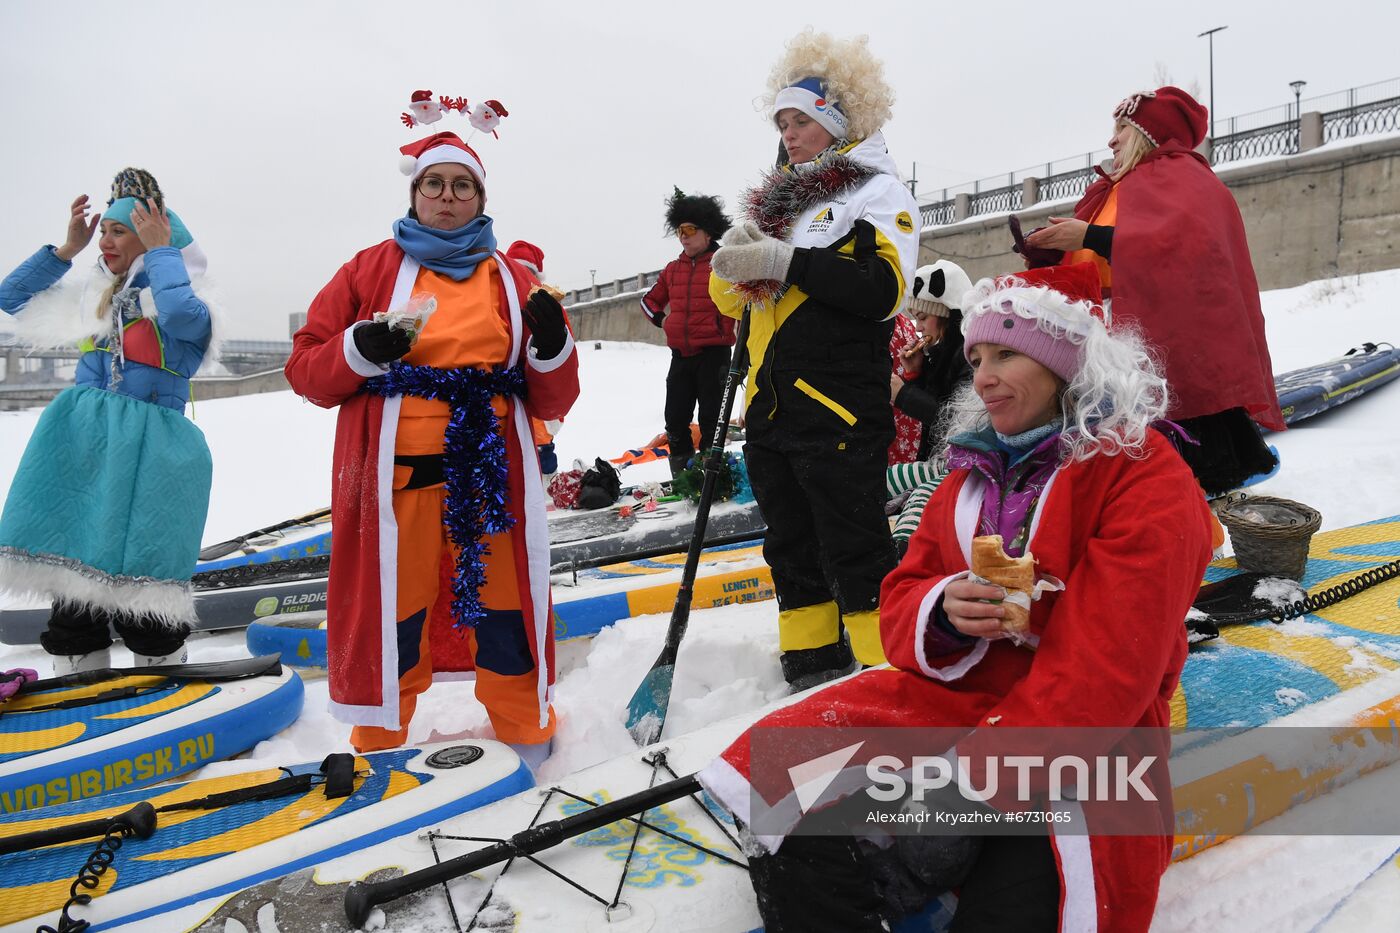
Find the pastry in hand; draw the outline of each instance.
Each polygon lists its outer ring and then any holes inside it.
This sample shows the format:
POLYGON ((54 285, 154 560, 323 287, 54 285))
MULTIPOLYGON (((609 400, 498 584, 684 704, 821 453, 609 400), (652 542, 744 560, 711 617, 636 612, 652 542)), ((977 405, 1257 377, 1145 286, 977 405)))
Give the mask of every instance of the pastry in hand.
POLYGON ((1002 603, 1005 614, 1001 621, 1001 628, 1014 636, 1024 635, 1029 629, 1030 605, 1036 585, 1035 560, 1029 552, 1020 557, 1010 557, 1005 553, 1001 535, 976 536, 972 542, 971 573, 989 583, 1005 587, 1008 596, 1002 603))

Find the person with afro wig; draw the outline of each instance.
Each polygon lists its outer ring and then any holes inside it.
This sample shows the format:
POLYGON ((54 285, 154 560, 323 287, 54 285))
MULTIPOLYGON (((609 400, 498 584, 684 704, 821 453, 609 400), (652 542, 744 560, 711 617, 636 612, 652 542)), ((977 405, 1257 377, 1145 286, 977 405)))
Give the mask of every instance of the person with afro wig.
POLYGON ((663 269, 657 281, 641 300, 642 311, 653 325, 664 329, 672 357, 667 375, 664 415, 672 475, 683 470, 696 452, 690 425, 697 408, 702 447, 715 438, 730 355, 735 339, 735 321, 721 314, 709 294, 712 256, 721 238, 731 225, 720 200, 712 196, 685 194, 677 187, 667 202, 665 227, 680 240, 681 254, 663 269))
POLYGON ((890 346, 895 320, 914 276, 918 250, 918 205, 902 181, 880 131, 891 115, 892 93, 864 37, 844 40, 806 30, 795 38, 769 76, 769 116, 783 143, 780 163, 743 196, 744 220, 726 235, 714 258, 710 291, 721 311, 738 319, 747 305, 750 317, 745 456, 755 497, 768 526, 764 552, 776 587, 783 675, 795 691, 885 660, 880 641, 879 593, 881 580, 895 566, 895 551, 884 512, 886 453, 896 433, 890 398, 890 346))

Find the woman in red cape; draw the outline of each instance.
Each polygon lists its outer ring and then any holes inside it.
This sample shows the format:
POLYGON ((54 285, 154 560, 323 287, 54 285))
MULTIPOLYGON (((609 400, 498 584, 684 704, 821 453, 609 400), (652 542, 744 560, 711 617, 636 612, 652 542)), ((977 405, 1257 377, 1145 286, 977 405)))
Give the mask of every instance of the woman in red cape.
POLYGON ((1183 443, 1180 451, 1209 496, 1228 491, 1252 475, 1269 472, 1277 461, 1259 436, 1258 426, 1275 431, 1284 429, 1275 390, 1257 283, 1240 214, 1233 196, 1196 149, 1206 134, 1207 110, 1181 89, 1168 86, 1128 97, 1115 111, 1113 171, 1094 182, 1076 206, 1073 219, 1051 217, 1051 225, 1027 235, 1026 245, 1034 250, 1066 251, 1062 259, 1051 252, 1052 262, 1095 262, 1117 326, 1136 326, 1161 359, 1172 397, 1168 413, 1199 444, 1183 443))

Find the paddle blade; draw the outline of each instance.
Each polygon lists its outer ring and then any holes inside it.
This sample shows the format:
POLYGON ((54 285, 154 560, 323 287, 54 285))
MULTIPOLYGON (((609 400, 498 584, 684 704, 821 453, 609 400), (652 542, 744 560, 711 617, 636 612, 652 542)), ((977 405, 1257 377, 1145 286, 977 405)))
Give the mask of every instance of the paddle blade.
POLYGON ((674 660, 667 662, 662 658, 653 666, 635 692, 628 705, 627 729, 639 747, 649 745, 659 740, 663 729, 670 699, 675 668, 674 660))

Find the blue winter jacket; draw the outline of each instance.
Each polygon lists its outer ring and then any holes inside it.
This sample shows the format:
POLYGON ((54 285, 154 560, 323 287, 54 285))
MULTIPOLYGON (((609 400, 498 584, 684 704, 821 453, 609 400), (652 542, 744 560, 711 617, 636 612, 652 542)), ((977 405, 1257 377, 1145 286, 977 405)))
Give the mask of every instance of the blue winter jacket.
MULTIPOLYGON (((97 337, 97 345, 80 356, 74 384, 106 389, 183 412, 190 390, 189 379, 199 368, 208 350, 212 333, 209 307, 194 293, 181 251, 171 246, 150 249, 143 255, 144 265, 128 284, 131 288, 150 289, 157 313, 155 323, 164 359, 162 368, 126 359, 118 386, 111 385, 112 355, 105 346, 106 336, 97 337)), ((53 246, 44 246, 0 282, 0 308, 12 315, 24 308, 33 297, 56 285, 73 264, 58 258, 53 246)))

